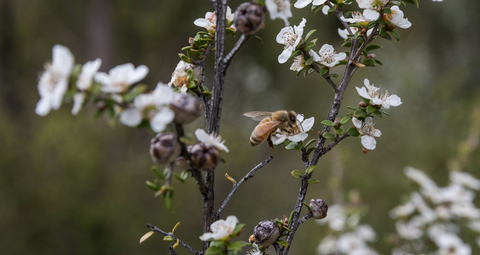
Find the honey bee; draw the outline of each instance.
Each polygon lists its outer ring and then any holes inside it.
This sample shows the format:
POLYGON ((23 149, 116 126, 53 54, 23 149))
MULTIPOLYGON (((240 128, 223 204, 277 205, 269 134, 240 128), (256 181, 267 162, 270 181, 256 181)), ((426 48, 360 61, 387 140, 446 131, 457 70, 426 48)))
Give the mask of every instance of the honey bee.
POLYGON ((280 110, 275 112, 255 111, 245 113, 243 115, 251 118, 256 121, 260 121, 253 131, 250 137, 250 142, 251 146, 255 146, 261 143, 266 140, 269 147, 275 151, 271 137, 277 129, 281 132, 291 135, 297 134, 299 131, 299 127, 297 124, 297 114, 293 111, 280 110))

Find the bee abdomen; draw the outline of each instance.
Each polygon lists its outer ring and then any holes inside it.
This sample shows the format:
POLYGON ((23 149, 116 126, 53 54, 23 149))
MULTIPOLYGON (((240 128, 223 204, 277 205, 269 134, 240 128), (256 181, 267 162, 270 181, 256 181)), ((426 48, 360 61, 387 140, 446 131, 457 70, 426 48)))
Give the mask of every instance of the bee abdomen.
POLYGON ((252 133, 251 137, 250 138, 250 142, 251 146, 255 146, 261 143, 263 141, 259 139, 252 133))

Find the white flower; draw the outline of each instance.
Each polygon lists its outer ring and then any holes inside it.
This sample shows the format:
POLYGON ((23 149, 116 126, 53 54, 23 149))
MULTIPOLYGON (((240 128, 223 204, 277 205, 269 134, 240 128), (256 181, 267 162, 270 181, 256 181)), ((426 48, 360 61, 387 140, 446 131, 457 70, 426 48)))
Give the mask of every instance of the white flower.
POLYGON ((303 55, 299 55, 293 59, 293 62, 290 68, 290 70, 297 72, 301 70, 305 67, 304 64, 304 59, 303 55))
POLYGON ((471 247, 467 244, 463 243, 462 239, 457 236, 457 235, 450 233, 444 233, 440 235, 439 235, 433 240, 435 243, 439 248, 437 255, 471 255, 471 247))
POLYGON ((403 238, 409 240, 417 239, 423 236, 423 221, 420 216, 415 216, 408 222, 404 222, 400 221, 396 223, 396 229, 398 234, 403 238))
POLYGON ((278 132, 274 135, 271 138, 274 145, 278 145, 282 143, 287 139, 293 142, 297 142, 297 143, 305 140, 308 136, 307 132, 311 130, 314 124, 314 117, 309 118, 305 120, 304 119, 303 115, 299 114, 297 116, 297 126, 300 127, 299 133, 292 135, 291 135, 284 133, 280 133, 278 132))
POLYGON ((329 12, 330 8, 328 5, 324 5, 322 8, 322 12, 324 15, 328 15, 328 10, 329 12))
POLYGON ((352 18, 346 18, 342 16, 340 19, 345 22, 352 23, 356 23, 364 26, 370 22, 373 21, 377 20, 379 17, 379 13, 376 11, 368 9, 363 10, 363 14, 359 12, 355 11, 356 12, 352 12, 352 18))
MULTIPOLYGON (((338 28, 338 33, 343 39, 347 39, 349 34, 347 29, 342 29, 338 28)), ((359 30, 357 27, 350 27, 350 29, 353 35, 354 34, 359 30)), ((367 31, 367 36, 370 36, 373 30, 373 28, 372 28, 367 31)))
POLYGON ((294 29, 290 26, 281 29, 281 31, 277 34, 276 39, 277 43, 285 45, 283 52, 278 56, 278 60, 281 64, 286 62, 290 57, 292 53, 300 42, 302 41, 302 37, 304 30, 305 25, 307 21, 303 17, 302 20, 298 26, 294 26, 294 29))
POLYGON ((291 6, 290 1, 288 0, 266 0, 265 3, 267 9, 270 14, 270 18, 273 20, 277 18, 283 19, 285 22, 285 26, 289 26, 288 18, 292 17, 291 6))
POLYGON ((434 191, 429 194, 429 196, 433 202, 437 204, 446 203, 471 203, 475 197, 475 193, 471 191, 465 189, 461 186, 456 184, 452 184, 448 186, 434 191))
POLYGON ((224 145, 224 142, 226 141, 222 141, 221 136, 216 136, 215 138, 214 134, 208 134, 202 129, 197 129, 195 132, 195 134, 198 140, 202 142, 210 144, 216 147, 220 150, 225 150, 223 151, 229 152, 228 148, 224 145))
POLYGON ((391 218, 395 219, 399 217, 406 217, 410 215, 414 212, 416 208, 414 204, 410 201, 402 205, 397 206, 393 209, 391 210, 389 214, 391 218))
POLYGON ((56 110, 60 107, 64 95, 68 88, 68 79, 74 66, 74 57, 67 47, 60 45, 55 45, 52 50, 52 64, 45 64, 45 71, 41 76, 37 87, 41 98, 38 102, 35 110, 36 114, 43 116, 47 115, 51 109, 56 110))
POLYGON ((164 130, 167 124, 171 123, 174 118, 174 112, 165 105, 169 104, 172 101, 174 93, 166 84, 158 83, 156 89, 151 93, 138 95, 134 100, 133 107, 128 108, 120 113, 120 117, 119 119, 121 123, 127 126, 134 127, 139 125, 143 119, 149 120, 152 130, 156 132, 160 132, 164 130))
POLYGON ((308 4, 312 3, 312 5, 317 6, 324 4, 327 1, 325 0, 297 0, 297 1, 294 5, 295 7, 300 9, 306 7, 308 4))
POLYGON ((93 61, 89 61, 82 66, 82 69, 76 84, 78 89, 82 91, 87 91, 91 88, 92 82, 94 76, 98 71, 100 67, 102 62, 101 59, 97 58, 97 59, 93 61))
POLYGON ((435 192, 438 188, 434 181, 429 178, 425 173, 419 170, 415 169, 411 167, 406 167, 404 170, 405 175, 412 180, 421 186, 424 191, 431 191, 435 192))
POLYGON ((356 89, 360 96, 366 99, 372 100, 369 102, 373 105, 381 105, 383 108, 388 109, 392 106, 396 107, 402 104, 401 99, 396 95, 390 95, 387 90, 385 93, 381 94, 378 93, 379 89, 372 84, 371 86, 370 83, 368 79, 365 79, 364 82, 365 87, 360 88, 356 87, 356 89))
POLYGON ((394 5, 391 9, 391 14, 384 14, 383 19, 388 23, 394 27, 399 27, 403 29, 407 29, 408 28, 412 25, 410 21, 407 20, 409 19, 404 18, 404 12, 400 10, 398 6, 394 5))
POLYGON ((220 240, 227 237, 232 234, 233 234, 238 221, 237 217, 233 216, 229 216, 224 220, 218 220, 211 225, 210 227, 212 231, 212 232, 205 233, 199 238, 203 241, 207 241, 211 239, 216 240, 220 240))
POLYGON ((185 63, 185 62, 181 60, 177 65, 172 75, 171 81, 167 84, 171 87, 175 87, 179 88, 180 92, 185 94, 188 91, 189 79, 187 71, 191 68, 193 69, 191 64, 185 63))
POLYGON ((374 150, 376 147, 376 142, 374 138, 375 137, 380 137, 381 135, 381 131, 377 129, 375 129, 372 117, 367 117, 364 122, 360 121, 355 116, 352 121, 354 125, 362 136, 361 137, 361 142, 364 148, 368 149, 369 150, 374 150))
MULTIPOLYGON (((209 33, 213 35, 214 33, 215 35, 216 27, 216 16, 215 12, 207 12, 204 19, 203 18, 199 18, 194 21, 194 25, 201 27, 206 28, 209 33)), ((234 20, 234 14, 232 14, 231 9, 228 5, 227 7, 226 18, 228 24, 234 20)), ((233 24, 229 27, 235 31, 235 28, 233 24)))
POLYGON ((372 227, 369 225, 359 225, 355 232, 358 237, 359 238, 365 241, 367 241, 371 242, 376 240, 376 234, 372 227))
POLYGON ((126 91, 133 84, 145 78, 149 71, 148 67, 142 65, 135 68, 133 64, 129 63, 117 66, 111 69, 108 74, 102 72, 98 72, 95 76, 95 81, 102 83, 102 91, 106 93, 121 93, 126 91))
POLYGON ((473 221, 469 223, 468 222, 468 227, 474 231, 478 233, 480 233, 480 222, 478 219, 477 221, 473 221))
POLYGON ((352 251, 359 250, 366 248, 366 246, 365 242, 356 235, 353 233, 349 233, 341 235, 338 239, 337 244, 337 245, 340 251, 349 255, 352 251))
POLYGON ((359 6, 359 8, 364 9, 369 9, 377 11, 381 11, 385 4, 389 2, 389 0, 356 0, 359 6))
POLYGON ((451 173, 450 171, 450 181, 455 184, 461 185, 475 190, 480 190, 480 180, 477 179, 473 176, 467 173, 463 172, 456 171, 452 171, 451 173))
POLYGON ((426 223, 435 221, 437 217, 436 216, 435 212, 428 206, 421 196, 421 195, 414 191, 411 195, 411 200, 412 202, 420 213, 423 218, 424 222, 426 223))
POLYGON ((77 115, 80 110, 82 109, 83 103, 85 99, 86 94, 82 92, 77 92, 79 93, 75 93, 74 98, 74 105, 71 112, 72 112, 73 115, 77 115))
POLYGON ((330 229, 337 231, 340 231, 344 229, 346 224, 347 218, 345 214, 345 212, 342 206, 337 204, 335 204, 329 207, 329 213, 327 217, 323 220, 316 220, 317 224, 322 225, 328 223, 330 229))
POLYGON ((317 248, 317 253, 324 254, 333 254, 337 253, 337 240, 334 236, 328 235, 326 237, 322 239, 322 240, 317 248))
POLYGON ((313 56, 315 61, 318 62, 323 65, 329 67, 333 67, 346 58, 346 53, 343 52, 336 54, 332 45, 326 44, 324 44, 320 50, 319 55, 311 49, 309 53, 313 56))
POLYGON ((469 202, 462 202, 460 203, 455 203, 451 208, 452 213, 458 216, 459 217, 466 219, 479 219, 480 217, 480 209, 476 208, 474 204, 469 202))

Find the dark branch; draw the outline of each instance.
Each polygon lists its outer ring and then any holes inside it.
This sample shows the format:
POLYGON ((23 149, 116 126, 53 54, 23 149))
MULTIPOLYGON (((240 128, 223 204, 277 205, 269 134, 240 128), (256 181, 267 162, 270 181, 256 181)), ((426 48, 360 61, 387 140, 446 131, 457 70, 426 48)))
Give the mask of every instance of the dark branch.
POLYGON ((312 218, 312 214, 310 212, 308 213, 303 217, 299 220, 297 227, 297 230, 299 226, 309 219, 312 218))
POLYGON ((228 196, 226 198, 218 210, 216 214, 216 219, 219 219, 221 213, 231 198, 242 184, 249 179, 253 177, 254 177, 255 172, 257 171, 265 165, 269 163, 273 158, 272 155, 265 160, 256 166, 244 177, 236 184, 233 186, 232 190, 228 196))
POLYGON ((173 247, 174 246, 169 246, 170 254, 173 255, 178 255, 175 251, 173 247))
POLYGON ((379 24, 377 23, 373 29, 371 35, 365 40, 356 53, 352 59, 356 60, 355 61, 359 58, 362 53, 362 52, 368 45, 378 33, 379 32, 378 30, 379 24))
MULTIPOLYGON (((350 28, 346 22, 342 19, 343 17, 343 11, 338 9, 338 7, 335 11, 335 14, 340 21, 347 30, 349 34, 352 34, 352 32, 350 28)), ((333 7, 332 3, 329 2, 331 1, 327 1, 326 4, 331 8, 333 7)))
MULTIPOLYGON (((325 73, 327 74, 322 75, 322 76, 332 88, 336 94, 338 92, 338 88, 336 84, 332 81, 329 75, 329 72, 325 73)), ((317 73, 321 73, 320 72, 321 67, 317 64, 314 61, 311 66, 317 73)), ((305 57, 305 59, 309 59, 311 57, 309 53, 305 51, 303 51, 303 53, 305 57)))
POLYGON ((203 89, 205 78, 205 61, 209 53, 210 53, 214 46, 213 44, 209 44, 208 46, 202 54, 202 59, 199 59, 201 60, 195 62, 194 64, 200 66, 201 73, 202 75, 201 80, 199 84, 199 91, 195 92, 200 99, 204 107, 205 118, 207 119, 209 118, 208 114, 210 114, 210 103, 208 99, 202 92, 204 91, 203 89))
POLYGON ((250 35, 247 35, 243 34, 232 49, 227 55, 223 61, 224 66, 225 70, 230 65, 231 61, 235 55, 239 52, 240 48, 250 39, 250 35))
POLYGON ((199 255, 200 255, 203 253, 196 250, 187 244, 180 240, 170 232, 166 232, 150 224, 147 224, 147 227, 156 233, 157 233, 161 234, 165 236, 169 236, 176 242, 178 239, 180 245, 187 249, 194 254, 199 255))

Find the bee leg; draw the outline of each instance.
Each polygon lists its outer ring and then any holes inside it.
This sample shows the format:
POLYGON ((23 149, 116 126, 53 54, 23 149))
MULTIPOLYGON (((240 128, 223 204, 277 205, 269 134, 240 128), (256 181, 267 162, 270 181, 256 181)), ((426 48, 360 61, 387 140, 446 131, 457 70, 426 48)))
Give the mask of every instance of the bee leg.
POLYGON ((267 145, 274 150, 275 153, 276 151, 274 147, 273 143, 271 139, 271 135, 269 135, 267 139, 267 145))

